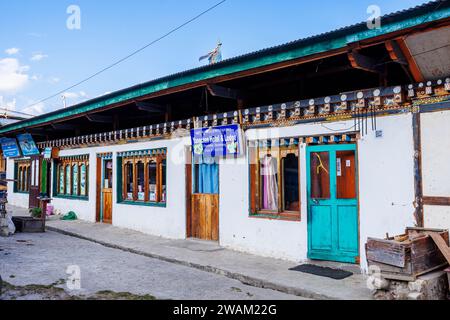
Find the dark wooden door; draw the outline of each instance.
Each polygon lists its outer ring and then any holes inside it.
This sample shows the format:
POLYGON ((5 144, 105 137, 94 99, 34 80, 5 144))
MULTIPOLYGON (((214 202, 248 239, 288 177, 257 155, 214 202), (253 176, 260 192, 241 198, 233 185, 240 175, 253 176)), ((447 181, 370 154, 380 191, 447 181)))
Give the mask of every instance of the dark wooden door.
POLYGON ((29 192, 29 208, 35 208, 39 207, 39 200, 36 198, 39 197, 40 191, 40 183, 41 179, 40 172, 41 164, 42 160, 40 156, 32 156, 31 159, 31 165, 30 167, 31 173, 29 185, 30 185, 29 192))

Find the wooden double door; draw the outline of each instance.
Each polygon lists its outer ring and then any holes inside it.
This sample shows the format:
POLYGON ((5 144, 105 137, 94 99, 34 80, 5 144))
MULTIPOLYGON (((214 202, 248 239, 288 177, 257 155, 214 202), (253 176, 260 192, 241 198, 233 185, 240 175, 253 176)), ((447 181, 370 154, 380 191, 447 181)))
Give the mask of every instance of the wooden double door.
POLYGON ((204 240, 219 241, 219 188, 218 184, 219 174, 219 164, 189 164, 186 166, 187 200, 187 236, 193 238, 204 240))

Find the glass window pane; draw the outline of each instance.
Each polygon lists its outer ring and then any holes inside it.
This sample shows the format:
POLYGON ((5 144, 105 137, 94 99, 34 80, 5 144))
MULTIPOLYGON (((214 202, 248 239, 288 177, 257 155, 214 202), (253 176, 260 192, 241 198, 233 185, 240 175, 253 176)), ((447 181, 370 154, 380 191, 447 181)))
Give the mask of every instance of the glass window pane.
POLYGON ((336 154, 336 168, 337 190, 337 198, 342 199, 356 199, 356 190, 355 175, 356 171, 355 160, 355 151, 350 150, 348 151, 338 151, 336 154))
POLYGON ((113 166, 112 160, 108 160, 104 162, 104 181, 103 188, 107 188, 111 189, 112 187, 112 178, 113 180, 112 173, 112 164, 113 166))
POLYGON ((64 194, 64 168, 61 164, 59 167, 59 194, 64 194))
POLYGON ((87 195, 87 190, 86 186, 87 180, 87 168, 85 164, 82 164, 80 168, 80 195, 85 196, 87 195))
POLYGON ((78 195, 78 184, 79 180, 78 169, 78 165, 74 164, 72 170, 73 184, 72 193, 74 195, 78 195))
POLYGON ((153 202, 157 200, 156 197, 156 189, 157 181, 156 177, 157 171, 157 163, 152 160, 147 164, 148 168, 148 172, 149 194, 149 201, 153 202))
POLYGON ((294 154, 288 154, 283 160, 283 183, 284 205, 284 209, 287 211, 300 211, 299 194, 299 158, 294 154))
POLYGON ((145 188, 145 167, 143 162, 138 162, 136 166, 137 166, 137 189, 138 187, 137 194, 137 200, 140 201, 144 201, 145 199, 145 188))
POLYGON ((66 190, 65 190, 68 195, 71 193, 71 169, 70 165, 66 165, 66 182, 66 190))
POLYGON ((277 172, 278 166, 278 158, 268 154, 260 159, 260 170, 261 202, 261 209, 266 210, 274 211, 278 211, 278 176, 277 172))
POLYGON ((125 167, 126 171, 126 186, 127 200, 133 200, 133 164, 131 163, 127 163, 125 167))
POLYGON ((329 163, 329 152, 314 152, 309 156, 311 156, 310 160, 311 192, 311 198, 322 199, 330 199, 330 186, 329 163))

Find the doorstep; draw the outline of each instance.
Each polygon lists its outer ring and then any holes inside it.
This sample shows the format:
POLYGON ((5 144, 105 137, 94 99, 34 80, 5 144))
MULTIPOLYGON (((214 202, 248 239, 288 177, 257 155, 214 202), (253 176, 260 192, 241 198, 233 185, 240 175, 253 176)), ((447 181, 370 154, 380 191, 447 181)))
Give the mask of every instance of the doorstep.
MULTIPOLYGON (((215 242, 207 242, 189 239, 185 240, 172 240, 145 234, 135 231, 103 224, 86 222, 81 220, 71 221, 54 220, 52 219, 47 222, 47 229, 56 232, 98 243, 105 246, 129 252, 218 274, 240 281, 245 284, 280 291, 286 293, 314 299, 359 300, 366 300, 373 299, 371 292, 366 285, 366 277, 359 273, 342 280, 337 280, 288 270, 298 265, 299 263, 265 257, 239 252, 221 247, 215 242)), ((10 211, 15 209, 9 206, 10 211)))

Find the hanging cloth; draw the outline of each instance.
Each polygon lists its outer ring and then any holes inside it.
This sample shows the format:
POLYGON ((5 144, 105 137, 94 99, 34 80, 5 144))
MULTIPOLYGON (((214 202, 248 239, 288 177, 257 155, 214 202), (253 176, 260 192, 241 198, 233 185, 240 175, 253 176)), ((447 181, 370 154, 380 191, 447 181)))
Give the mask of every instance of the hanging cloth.
POLYGON ((208 163, 203 163, 198 165, 198 190, 200 194, 219 194, 219 165, 216 163, 206 164, 208 163))
POLYGON ((266 210, 277 211, 278 209, 278 188, 276 172, 277 172, 277 163, 275 159, 268 155, 266 155, 261 162, 261 173, 263 185, 262 184, 263 194, 263 198, 262 209, 266 210))

